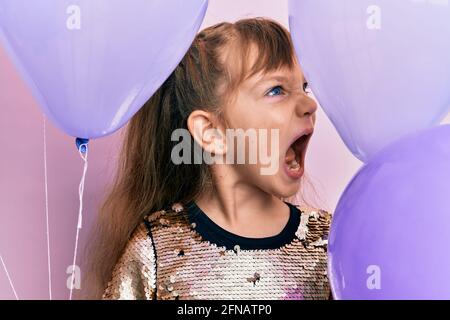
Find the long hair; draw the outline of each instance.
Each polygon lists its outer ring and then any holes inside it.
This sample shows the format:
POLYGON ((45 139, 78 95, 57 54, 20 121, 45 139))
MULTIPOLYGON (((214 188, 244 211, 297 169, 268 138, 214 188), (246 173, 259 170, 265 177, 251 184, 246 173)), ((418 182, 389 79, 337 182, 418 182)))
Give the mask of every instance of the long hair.
POLYGON ((109 192, 100 210, 88 249, 88 264, 83 282, 83 292, 82 297, 90 299, 100 298, 111 276, 113 268, 120 257, 132 233, 146 214, 160 210, 175 202, 187 202, 196 198, 202 190, 211 185, 211 175, 207 164, 175 165, 171 160, 171 152, 176 142, 171 142, 171 136, 175 129, 187 128, 187 119, 191 112, 197 109, 220 113, 221 107, 224 101, 243 79, 260 71, 267 72, 286 66, 291 68, 295 61, 293 45, 288 31, 281 25, 271 20, 262 18, 253 18, 238 21, 234 23, 220 23, 205 29, 197 35, 188 52, 170 76, 127 125, 116 176, 109 192), (251 67, 246 62, 252 46, 256 47, 259 56, 251 67))

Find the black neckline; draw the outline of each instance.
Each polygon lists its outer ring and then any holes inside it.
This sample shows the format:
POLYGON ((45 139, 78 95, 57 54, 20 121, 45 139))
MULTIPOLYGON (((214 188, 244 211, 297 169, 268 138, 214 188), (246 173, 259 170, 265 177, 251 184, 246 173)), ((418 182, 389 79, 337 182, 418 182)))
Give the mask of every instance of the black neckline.
POLYGON ((207 216, 197 205, 194 201, 187 204, 189 220, 192 225, 194 223, 195 229, 202 237, 204 239, 220 247, 224 247, 228 250, 236 250, 235 246, 238 245, 241 250, 254 250, 277 249, 282 247, 287 244, 291 243, 295 237, 300 223, 301 215, 300 210, 292 204, 285 202, 290 209, 290 215, 287 223, 280 233, 273 236, 261 238, 250 238, 241 236, 230 232, 222 228, 207 216))

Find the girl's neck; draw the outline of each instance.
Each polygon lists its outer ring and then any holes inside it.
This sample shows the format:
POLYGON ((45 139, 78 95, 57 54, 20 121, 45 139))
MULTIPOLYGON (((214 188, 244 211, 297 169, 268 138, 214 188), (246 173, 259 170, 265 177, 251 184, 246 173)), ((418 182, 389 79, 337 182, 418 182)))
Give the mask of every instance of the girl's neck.
POLYGON ((216 223, 229 231, 233 232, 242 236, 255 237, 263 237, 275 235, 283 229, 289 218, 289 209, 282 200, 260 189, 238 177, 234 170, 218 170, 213 173, 213 180, 214 188, 209 190, 205 190, 196 200, 197 205, 216 223))

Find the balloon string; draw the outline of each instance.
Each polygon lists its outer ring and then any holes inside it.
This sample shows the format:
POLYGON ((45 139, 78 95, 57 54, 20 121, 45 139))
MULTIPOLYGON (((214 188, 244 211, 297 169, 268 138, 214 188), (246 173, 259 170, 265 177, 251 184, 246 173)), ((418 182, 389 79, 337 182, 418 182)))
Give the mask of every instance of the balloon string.
POLYGON ((74 275, 76 268, 76 261, 78 246, 79 232, 82 227, 83 200, 85 180, 88 167, 88 148, 87 144, 81 144, 78 148, 79 153, 84 163, 83 174, 79 186, 79 208, 77 228, 76 232, 75 247, 74 251, 72 268, 71 283, 70 291, 69 300, 72 300, 73 287, 74 283, 74 275))
POLYGON ((52 285, 51 278, 52 280, 51 271, 51 267, 50 246, 50 242, 49 219, 49 213, 48 190, 48 181, 47 158, 47 146, 46 139, 47 141, 46 130, 46 117, 44 114, 43 118, 44 148, 44 176, 45 198, 45 204, 46 226, 47 250, 48 274, 49 300, 52 300, 52 285))
POLYGON ((0 261, 2 264, 3 268, 5 272, 11 288, 13 292, 16 299, 17 300, 19 300, 19 298, 14 287, 13 283, 6 266, 2 257, 0 253, 0 261))

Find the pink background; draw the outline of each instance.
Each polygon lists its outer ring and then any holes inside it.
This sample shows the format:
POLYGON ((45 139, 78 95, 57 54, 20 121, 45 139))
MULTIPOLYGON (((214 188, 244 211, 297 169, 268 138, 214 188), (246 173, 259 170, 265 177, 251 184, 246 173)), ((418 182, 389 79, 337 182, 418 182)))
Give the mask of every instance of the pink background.
MULTIPOLYGON (((0 250, 20 299, 49 299, 45 207, 44 172, 44 118, 31 94, 4 51, 0 47, 0 140, 3 153, 0 159, 0 250)), ((48 189, 52 283, 53 299, 67 299, 69 294, 66 284, 68 276, 66 269, 72 262, 78 210, 78 185, 82 170, 82 162, 75 148, 73 138, 64 134, 47 121, 47 149, 48 189)), ((345 147, 324 112, 319 108, 315 133, 307 158, 307 173, 312 177, 320 198, 316 201, 322 208, 333 211, 346 184, 361 164, 345 147)), ((89 164, 85 193, 84 225, 80 235, 80 257, 99 204, 114 171, 114 164, 120 139, 120 131, 109 137, 92 141, 90 145, 89 164)), ((287 26, 287 1, 273 0, 246 0, 242 1, 212 0, 203 26, 226 20, 232 21, 242 17, 263 16, 274 18, 287 26)), ((15 299, 5 273, 0 264, 0 299, 15 299)))

